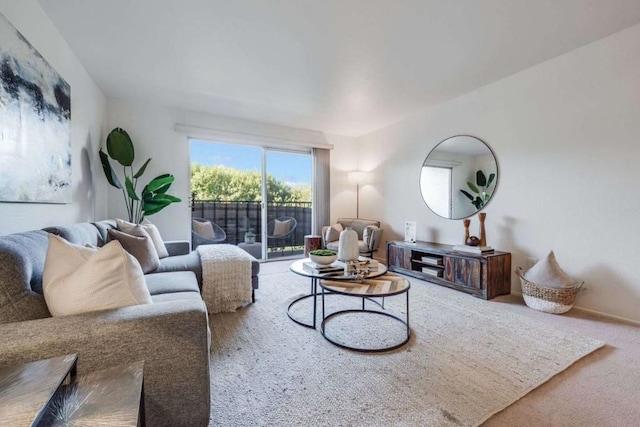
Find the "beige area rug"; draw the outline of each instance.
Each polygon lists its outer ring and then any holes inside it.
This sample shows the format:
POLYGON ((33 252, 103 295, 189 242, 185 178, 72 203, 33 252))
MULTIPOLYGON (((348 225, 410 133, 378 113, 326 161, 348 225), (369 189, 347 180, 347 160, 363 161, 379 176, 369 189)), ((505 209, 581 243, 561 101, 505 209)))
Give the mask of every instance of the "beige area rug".
MULTIPOLYGON (((529 319, 503 311, 498 304, 477 299, 465 294, 413 279, 410 294, 411 340, 403 347, 387 353, 360 353, 341 349, 325 340, 318 331, 298 326, 286 316, 288 302, 310 290, 310 280, 288 272, 262 275, 256 303, 234 313, 224 313, 211 316, 212 426, 471 426, 478 425, 585 356, 602 346, 602 342, 580 336, 571 331, 545 329, 529 319)), ((380 345, 401 339, 402 326, 392 319, 373 315, 345 315, 336 317, 326 327, 334 338, 355 345, 380 345)), ((358 308, 361 300, 333 295, 326 298, 327 309, 358 308)), ((386 300, 386 309, 405 317, 405 298, 397 296, 386 300)), ((312 304, 304 303, 293 312, 303 320, 311 319, 312 304)))

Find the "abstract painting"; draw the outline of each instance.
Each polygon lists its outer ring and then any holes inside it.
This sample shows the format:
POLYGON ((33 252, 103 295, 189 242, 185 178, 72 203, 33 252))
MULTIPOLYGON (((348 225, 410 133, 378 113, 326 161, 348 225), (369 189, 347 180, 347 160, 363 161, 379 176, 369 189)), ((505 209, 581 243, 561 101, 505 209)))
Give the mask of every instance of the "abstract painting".
POLYGON ((50 203, 72 203, 71 175, 71 149, 70 126, 71 121, 70 86, 6 18, 0 13, 0 201, 50 203))

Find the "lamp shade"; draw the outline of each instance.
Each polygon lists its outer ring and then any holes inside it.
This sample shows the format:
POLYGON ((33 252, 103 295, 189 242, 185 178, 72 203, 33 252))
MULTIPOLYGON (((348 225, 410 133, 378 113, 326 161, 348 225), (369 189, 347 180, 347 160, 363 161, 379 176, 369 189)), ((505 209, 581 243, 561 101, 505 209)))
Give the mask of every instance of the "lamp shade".
POLYGON ((370 172, 358 171, 352 171, 347 174, 347 179, 350 184, 366 184, 370 183, 371 179, 371 174, 370 172))

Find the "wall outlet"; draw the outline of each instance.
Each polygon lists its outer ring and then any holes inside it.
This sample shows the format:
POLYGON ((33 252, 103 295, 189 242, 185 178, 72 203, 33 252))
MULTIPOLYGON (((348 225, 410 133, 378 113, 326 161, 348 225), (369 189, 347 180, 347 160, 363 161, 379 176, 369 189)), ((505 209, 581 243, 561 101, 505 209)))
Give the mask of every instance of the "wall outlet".
POLYGON ((528 270, 529 269, 535 265, 538 261, 538 259, 537 258, 530 257, 528 258, 527 259, 528 268, 527 266, 528 270))

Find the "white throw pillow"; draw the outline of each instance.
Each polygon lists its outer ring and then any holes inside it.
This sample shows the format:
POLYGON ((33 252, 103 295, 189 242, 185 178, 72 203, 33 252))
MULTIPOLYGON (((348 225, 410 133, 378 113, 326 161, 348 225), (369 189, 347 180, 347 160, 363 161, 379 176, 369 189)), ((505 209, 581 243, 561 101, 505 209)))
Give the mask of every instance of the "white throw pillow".
POLYGON ((123 249, 119 241, 111 241, 101 248, 96 249, 72 244, 57 236, 49 234, 49 243, 43 273, 43 293, 48 308, 52 316, 58 316, 151 303, 151 297, 145 282, 143 272, 137 260, 123 249))
POLYGON ((193 228, 196 233, 206 238, 214 240, 216 236, 211 221, 204 221, 192 220, 193 228))
POLYGON ((329 242, 338 241, 339 239, 340 234, 344 229, 342 225, 338 223, 329 227, 326 231, 325 236, 325 242, 329 242))
POLYGON ((371 247, 371 240, 374 234, 374 233, 378 228, 377 226, 373 225, 369 225, 364 228, 363 233, 363 240, 365 244, 367 247, 371 247))
MULTIPOLYGON (((161 259, 169 256, 169 255, 163 240, 156 226, 147 220, 145 219, 140 225, 150 236, 158 255, 161 259)), ((137 225, 133 223, 125 221, 121 219, 116 219, 117 226, 118 230, 128 234, 135 235, 134 230, 137 225)))
POLYGON ((575 286, 575 282, 559 265, 552 250, 547 257, 539 261, 532 267, 524 273, 524 278, 530 282, 544 286, 556 288, 570 288, 575 286))

